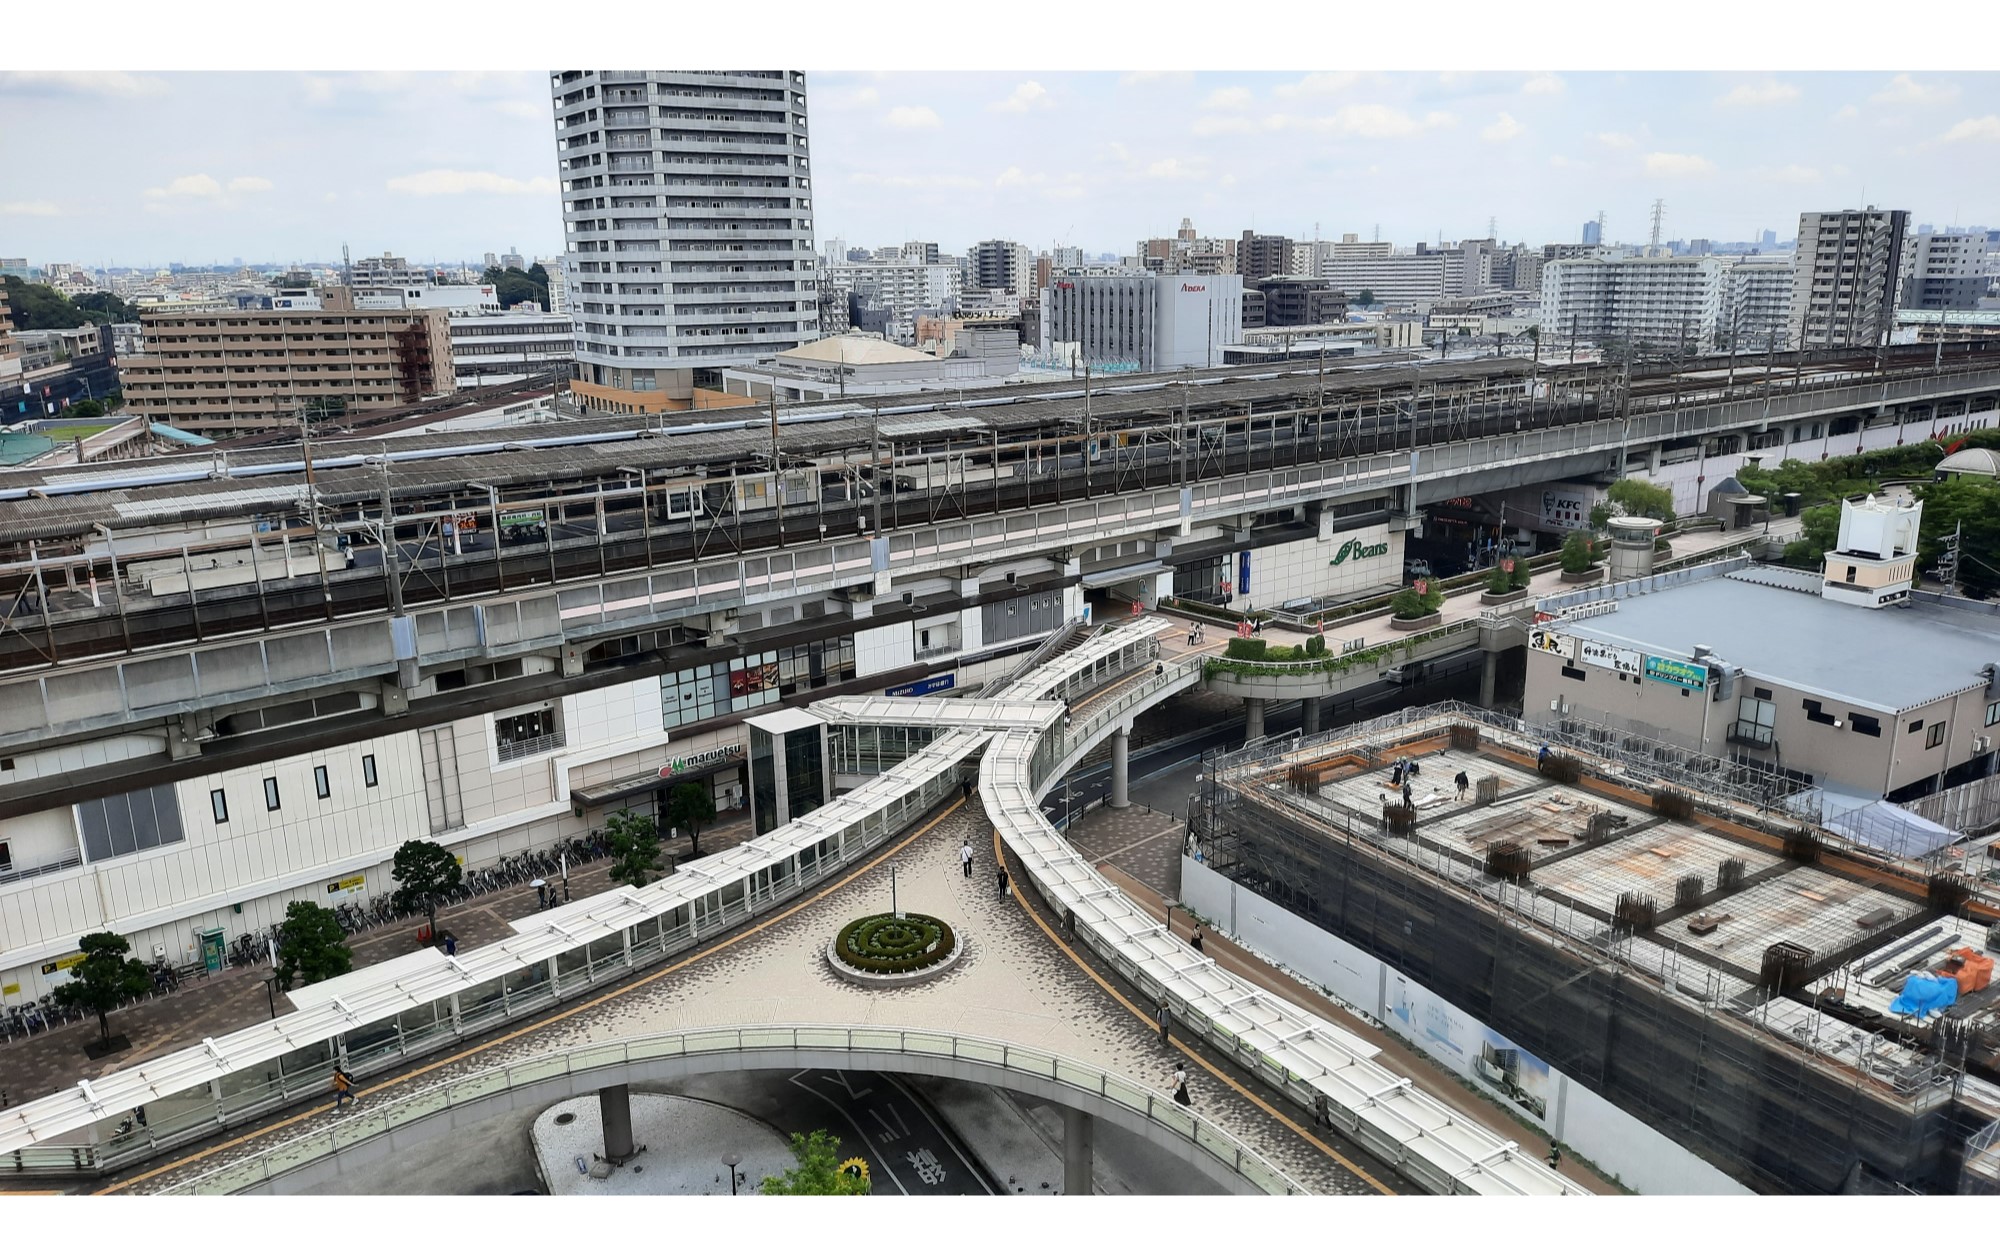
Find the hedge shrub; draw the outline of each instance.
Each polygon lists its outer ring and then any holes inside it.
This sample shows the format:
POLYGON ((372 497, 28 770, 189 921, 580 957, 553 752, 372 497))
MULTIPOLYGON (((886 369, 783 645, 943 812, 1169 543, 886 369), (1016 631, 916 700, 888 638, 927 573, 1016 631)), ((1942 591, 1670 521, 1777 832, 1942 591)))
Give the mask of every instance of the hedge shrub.
POLYGON ((881 975, 903 974, 936 965, 950 956, 955 947, 955 937, 949 925, 934 917, 906 912, 900 919, 886 914, 868 916, 845 925, 835 939, 836 954, 842 962, 858 970, 881 975))

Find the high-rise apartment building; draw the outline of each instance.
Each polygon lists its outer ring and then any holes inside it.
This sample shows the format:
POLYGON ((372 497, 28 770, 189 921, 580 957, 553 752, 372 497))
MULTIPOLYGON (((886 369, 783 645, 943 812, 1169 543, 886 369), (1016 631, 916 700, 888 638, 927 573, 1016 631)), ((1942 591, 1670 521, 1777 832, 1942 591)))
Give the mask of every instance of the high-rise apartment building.
POLYGON ((975 244, 967 251, 965 287, 969 291, 996 290, 1019 296, 1029 295, 1033 289, 1034 258, 1026 246, 1006 240, 987 240, 975 244))
POLYGON ((1863 210, 1802 213, 1800 220, 1788 335, 1791 342, 1807 348, 1872 347, 1885 341, 1893 326, 1909 212, 1897 210, 1877 210, 1871 206, 1863 210))
POLYGON ((1984 233, 1952 234, 1930 232, 1909 238, 1904 249, 1901 279, 1900 308, 1916 310, 1964 310, 1977 308, 1989 282, 1984 272, 1986 239, 1984 233))
POLYGON ((1745 256, 1727 266, 1723 272, 1723 286, 1714 344, 1719 349, 1741 351, 1774 349, 1786 343, 1793 286, 1793 266, 1790 254, 1760 254, 1745 256))
POLYGON ((585 406, 606 411, 646 412, 688 407, 697 386, 719 388, 721 368, 758 361, 817 337, 819 315, 815 282, 805 75, 796 71, 651 71, 567 70, 551 74, 579 373, 573 389, 585 406))
POLYGON ((1703 348, 1714 338, 1721 305, 1723 264, 1715 258, 1587 258, 1552 261, 1543 267, 1540 317, 1544 342, 1589 341, 1599 343, 1615 341, 1673 351, 1703 348))
POLYGON ((1595 246, 1602 244, 1602 226, 1599 221, 1594 219, 1585 222, 1582 227, 1581 240, 1584 245, 1595 246))
POLYGON ((851 315, 855 326, 873 323, 891 341, 908 345, 915 344, 915 319, 922 314, 945 316, 955 312, 963 286, 963 270, 955 263, 897 262, 834 265, 825 272, 826 281, 848 298, 853 309, 869 307, 879 311, 877 318, 863 312, 851 315))
POLYGON ((228 435, 293 425, 301 415, 330 416, 365 409, 395 407, 456 389, 447 310, 361 310, 347 311, 143 311, 144 352, 120 358, 119 369, 126 404, 135 413, 206 435, 228 435))
POLYGON ((1237 243, 1236 258, 1236 273, 1241 275, 1246 284, 1253 284, 1258 280, 1291 274, 1291 250, 1294 243, 1285 236, 1256 234, 1251 230, 1245 230, 1237 243))
POLYGON ((1491 266, 1490 243, 1482 240, 1440 250, 1420 244, 1414 253, 1395 254, 1390 243, 1337 243, 1319 273, 1352 302, 1362 293, 1371 294, 1373 304, 1392 306, 1425 304, 1446 297, 1474 295, 1489 290, 1491 266))

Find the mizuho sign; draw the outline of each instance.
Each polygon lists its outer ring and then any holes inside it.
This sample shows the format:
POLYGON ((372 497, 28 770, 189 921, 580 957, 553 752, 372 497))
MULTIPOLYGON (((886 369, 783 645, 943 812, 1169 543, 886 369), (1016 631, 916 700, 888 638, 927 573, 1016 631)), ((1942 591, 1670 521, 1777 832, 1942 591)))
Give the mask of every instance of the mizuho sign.
POLYGON ((1377 545, 1368 545, 1356 538, 1349 540, 1340 547, 1335 557, 1329 561, 1329 566, 1338 567, 1350 558, 1363 559, 1386 555, 1391 547, 1387 542, 1377 545))

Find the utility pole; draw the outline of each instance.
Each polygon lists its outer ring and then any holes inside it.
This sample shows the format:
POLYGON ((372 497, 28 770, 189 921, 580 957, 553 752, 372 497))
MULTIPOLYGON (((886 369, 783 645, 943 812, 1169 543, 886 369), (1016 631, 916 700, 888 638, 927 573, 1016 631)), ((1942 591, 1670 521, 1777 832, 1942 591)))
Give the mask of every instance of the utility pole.
POLYGON ((1651 219, 1651 235, 1648 256, 1655 257, 1659 256, 1665 206, 1663 198, 1656 198, 1652 206, 1651 219))

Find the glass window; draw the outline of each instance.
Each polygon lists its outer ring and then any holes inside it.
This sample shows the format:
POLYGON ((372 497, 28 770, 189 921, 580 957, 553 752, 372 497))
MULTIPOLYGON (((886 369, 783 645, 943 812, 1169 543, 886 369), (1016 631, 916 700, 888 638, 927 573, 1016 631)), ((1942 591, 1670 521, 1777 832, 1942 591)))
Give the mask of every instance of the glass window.
POLYGON ((1931 725, 1926 735, 1925 749, 1936 748, 1944 743, 1946 725, 1943 721, 1931 725))
POLYGON ((327 766, 321 765, 314 768, 314 778, 316 797, 321 800, 330 799, 330 786, 327 766))
POLYGON ((96 862, 142 850, 182 842, 182 825, 172 783, 90 801, 77 806, 78 822, 83 835, 85 860, 96 862))
POLYGON ((1986 726, 2000 725, 2000 701, 1987 705, 1985 721, 1986 726))
POLYGON ((563 744, 557 713, 553 705, 519 714, 495 719, 498 760, 503 762, 557 749, 563 744))
POLYGON ((228 815, 225 790, 217 789, 211 791, 210 795, 213 818, 216 823, 225 823, 229 820, 228 815))
POLYGON ((374 787, 378 785, 378 777, 375 759, 372 754, 365 754, 362 758, 362 766, 364 777, 364 785, 368 787, 374 787))
POLYGON ((281 807, 278 782, 274 776, 263 779, 264 799, 268 810, 277 810, 281 807))

